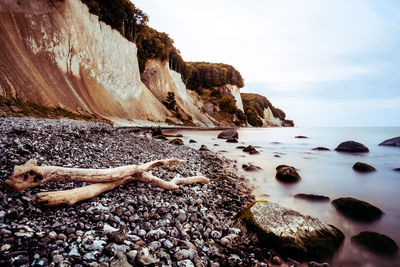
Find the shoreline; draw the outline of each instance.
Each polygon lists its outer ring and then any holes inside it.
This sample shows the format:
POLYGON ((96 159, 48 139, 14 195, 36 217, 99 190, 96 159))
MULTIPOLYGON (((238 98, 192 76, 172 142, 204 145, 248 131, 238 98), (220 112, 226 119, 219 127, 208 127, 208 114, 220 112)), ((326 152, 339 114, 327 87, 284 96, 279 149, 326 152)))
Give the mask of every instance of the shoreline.
POLYGON ((185 146, 178 146, 149 138, 134 133, 120 131, 112 126, 100 123, 37 119, 15 118, 0 118, 1 143, 0 150, 1 179, 0 183, 2 204, 0 211, 1 240, 0 265, 7 264, 14 265, 48 263, 52 262, 87 265, 92 262, 107 262, 110 266, 119 259, 129 264, 137 264, 144 260, 140 255, 145 252, 150 254, 156 262, 174 266, 178 264, 206 265, 236 265, 252 265, 263 261, 261 249, 247 240, 242 240, 240 249, 222 245, 221 239, 230 234, 240 234, 240 230, 232 225, 233 215, 254 199, 243 180, 225 166, 232 163, 226 159, 222 159, 213 153, 197 151, 185 146), (31 158, 37 159, 39 164, 71 167, 94 168, 103 168, 147 162, 151 160, 174 157, 186 159, 187 163, 154 170, 153 174, 167 180, 177 176, 183 177, 202 174, 211 180, 210 185, 187 185, 173 191, 168 191, 137 182, 126 184, 92 199, 78 203, 70 207, 61 207, 40 209, 31 205, 30 200, 35 193, 45 191, 52 191, 77 187, 77 183, 56 183, 46 184, 18 193, 7 191, 3 181, 10 175, 14 165, 21 165, 31 158), (118 230, 124 225, 128 226, 128 235, 122 243, 117 243, 105 232, 105 228, 110 226, 118 230))

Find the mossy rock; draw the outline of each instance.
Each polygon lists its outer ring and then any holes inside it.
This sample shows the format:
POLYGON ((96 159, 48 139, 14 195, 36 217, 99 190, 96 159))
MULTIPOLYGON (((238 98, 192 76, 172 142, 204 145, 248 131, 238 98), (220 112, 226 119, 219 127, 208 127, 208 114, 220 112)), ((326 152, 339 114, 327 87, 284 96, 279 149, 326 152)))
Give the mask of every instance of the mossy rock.
POLYGON ((352 237, 351 241, 366 248, 371 251, 382 254, 393 254, 397 252, 398 251, 398 247, 395 241, 393 240, 389 237, 383 234, 380 234, 375 232, 371 232, 365 231, 366 232, 362 232, 357 235, 352 237))
POLYGON ((287 183, 293 183, 297 182, 301 180, 301 178, 297 171, 295 167, 284 165, 280 165, 276 167, 277 174, 276 172, 276 177, 279 181, 287 183))
POLYGON ((343 233, 335 227, 324 223, 318 219, 313 217, 303 215, 296 211, 285 208, 275 203, 264 201, 257 201, 252 203, 242 211, 235 216, 234 220, 237 225, 245 229, 246 233, 263 247, 269 249, 283 257, 288 257, 300 261, 305 261, 314 260, 323 261, 332 257, 340 246, 344 238, 343 233))
POLYGON ((182 140, 178 138, 174 138, 176 139, 173 139, 169 142, 176 145, 183 145, 184 144, 182 140))
POLYGON ((345 198, 339 198, 332 201, 332 203, 336 208, 340 212, 349 217, 356 220, 370 222, 368 221, 373 221, 378 219, 382 216, 383 212, 378 208, 367 202, 353 198, 347 197, 345 198))

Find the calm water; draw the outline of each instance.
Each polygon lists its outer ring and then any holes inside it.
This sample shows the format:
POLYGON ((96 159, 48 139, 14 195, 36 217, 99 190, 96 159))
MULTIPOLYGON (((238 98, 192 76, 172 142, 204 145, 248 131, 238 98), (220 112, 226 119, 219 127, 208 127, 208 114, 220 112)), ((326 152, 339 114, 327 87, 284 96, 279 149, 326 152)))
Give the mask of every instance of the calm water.
POLYGON ((400 167, 400 148, 377 146, 383 141, 393 137, 400 136, 400 128, 257 128, 255 129, 239 129, 239 144, 228 143, 215 137, 221 131, 168 131, 183 134, 185 143, 195 148, 199 148, 203 144, 207 145, 209 149, 222 154, 226 157, 237 161, 239 172, 250 180, 258 199, 266 199, 299 211, 303 214, 314 216, 341 229, 347 235, 343 245, 331 263, 335 266, 400 266, 400 259, 399 252, 395 257, 379 256, 368 252, 350 243, 350 237, 362 231, 374 231, 388 235, 400 246, 400 173, 392 170, 400 167), (354 221, 343 216, 328 202, 313 202, 292 198, 296 193, 311 193, 329 196, 332 200, 339 197, 354 197, 368 202, 382 209, 385 214, 380 220, 372 223, 362 223, 354 221), (281 164, 291 165, 298 169, 302 179, 299 183, 292 185, 286 185, 278 182, 275 178, 275 167, 281 164), (370 149, 370 153, 358 154, 339 153, 333 150, 340 142, 351 140, 363 143, 370 149), (377 172, 366 174, 355 173, 352 169, 352 165, 358 161, 368 163, 376 168, 377 172), (249 155, 234 147, 240 145, 250 145, 259 146, 260 155, 249 155), (250 163, 262 167, 262 171, 255 173, 242 172, 241 165, 245 163, 250 163), (312 147, 323 146, 331 149, 331 151, 312 151, 312 147), (295 139, 296 135, 305 135, 308 139, 295 139), (194 139, 199 143, 189 144, 189 139, 194 139))

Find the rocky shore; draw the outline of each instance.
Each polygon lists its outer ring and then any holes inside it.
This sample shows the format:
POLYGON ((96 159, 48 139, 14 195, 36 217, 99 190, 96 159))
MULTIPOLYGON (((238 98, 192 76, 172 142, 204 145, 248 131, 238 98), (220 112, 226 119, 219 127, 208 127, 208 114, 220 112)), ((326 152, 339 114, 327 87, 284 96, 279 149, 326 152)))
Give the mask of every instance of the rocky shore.
POLYGON ((137 265, 168 266, 266 266, 262 262, 272 256, 268 251, 264 251, 242 236, 241 230, 232 226, 232 220, 236 213, 254 199, 244 184, 244 179, 236 176, 230 166, 232 162, 219 158, 209 151, 198 151, 185 146, 179 146, 159 140, 153 140, 150 135, 133 133, 126 129, 117 129, 102 123, 24 118, 0 118, 0 266, 123 266, 137 265), (75 204, 71 207, 61 207, 46 209, 31 205, 31 197, 38 192, 59 190, 81 186, 76 183, 49 183, 18 193, 9 192, 3 183, 11 173, 15 165, 20 165, 33 158, 37 160, 39 165, 50 165, 87 168, 106 168, 132 164, 139 164, 158 159, 163 159, 173 157, 188 160, 183 164, 154 169, 154 175, 169 180, 176 176, 204 175, 212 181, 208 185, 183 185, 177 190, 169 191, 136 182, 126 184, 90 200, 75 204))

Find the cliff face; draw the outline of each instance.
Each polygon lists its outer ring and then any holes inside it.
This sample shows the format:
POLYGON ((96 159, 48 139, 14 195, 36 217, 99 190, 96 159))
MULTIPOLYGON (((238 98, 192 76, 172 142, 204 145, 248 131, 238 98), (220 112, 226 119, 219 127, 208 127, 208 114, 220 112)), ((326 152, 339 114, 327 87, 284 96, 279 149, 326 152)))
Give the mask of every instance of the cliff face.
POLYGON ((0 94, 5 97, 13 97, 50 106, 59 106, 79 113, 95 113, 111 119, 115 118, 126 119, 140 119, 158 121, 164 121, 171 114, 145 86, 141 81, 136 54, 136 46, 107 25, 98 21, 97 17, 90 14, 86 6, 78 0, 66 0, 62 2, 56 2, 56 7, 51 7, 44 0, 1 0, 0 8, 0 94))
POLYGON ((168 92, 174 92, 176 103, 180 111, 181 115, 192 118, 193 123, 199 125, 214 126, 213 119, 202 112, 200 110, 194 103, 192 96, 188 92, 184 83, 183 82, 180 74, 170 69, 167 62, 162 62, 156 59, 151 59, 146 64, 145 70, 142 75, 142 79, 147 88, 162 102, 166 100, 168 92))
POLYGON ((248 120, 248 123, 253 126, 260 127, 274 126, 293 127, 294 125, 293 121, 286 119, 286 115, 283 111, 278 108, 274 107, 269 100, 265 97, 257 94, 247 93, 242 93, 241 95, 243 102, 244 110, 248 120))
MULTIPOLYGON (((133 121, 142 124, 150 122, 161 123, 168 121, 177 124, 200 125, 208 126, 221 125, 247 125, 245 113, 246 106, 237 86, 228 84, 218 88, 206 89, 199 95, 195 92, 187 89, 180 74, 170 69, 168 63, 153 59, 147 61, 144 72, 140 76, 136 45, 123 37, 120 33, 104 23, 99 21, 97 16, 90 14, 87 7, 79 0, 50 1, 46 0, 0 0, 0 97, 5 99, 16 98, 26 102, 41 104, 48 107, 60 107, 83 116, 95 114, 119 123, 128 124, 133 121), (167 109, 164 104, 169 92, 175 93, 176 109, 167 109)), ((263 126, 284 126, 284 120, 277 116, 271 104, 271 108, 265 107, 258 116, 263 126)))

